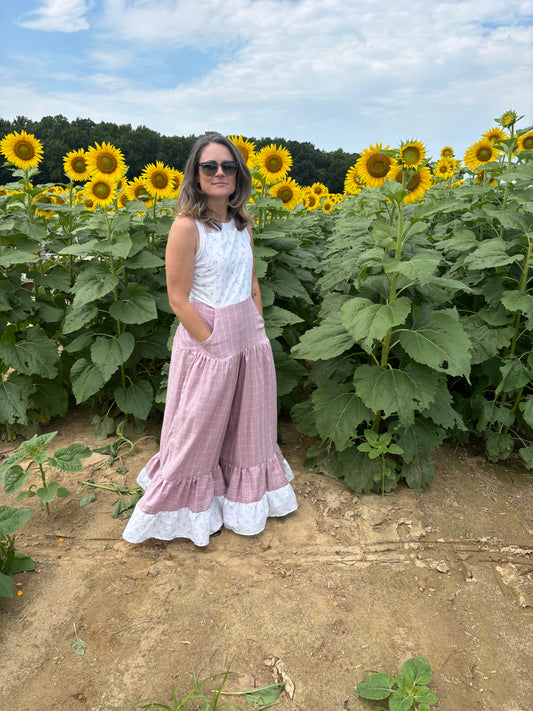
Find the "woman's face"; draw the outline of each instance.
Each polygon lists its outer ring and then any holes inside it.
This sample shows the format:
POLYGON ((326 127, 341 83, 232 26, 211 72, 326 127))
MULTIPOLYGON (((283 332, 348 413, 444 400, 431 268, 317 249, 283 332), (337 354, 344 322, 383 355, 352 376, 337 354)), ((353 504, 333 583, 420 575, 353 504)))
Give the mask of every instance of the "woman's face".
MULTIPOLYGON (((230 195, 235 191, 236 179, 236 175, 226 175, 219 165, 215 175, 211 176, 207 176, 203 174, 202 169, 198 166, 198 176, 200 187, 203 193, 209 197, 218 198, 225 197, 229 199, 230 195)), ((200 155, 199 163, 210 162, 212 161, 219 164, 226 161, 234 162, 234 158, 229 150, 226 146, 216 143, 211 143, 204 148, 200 155)))

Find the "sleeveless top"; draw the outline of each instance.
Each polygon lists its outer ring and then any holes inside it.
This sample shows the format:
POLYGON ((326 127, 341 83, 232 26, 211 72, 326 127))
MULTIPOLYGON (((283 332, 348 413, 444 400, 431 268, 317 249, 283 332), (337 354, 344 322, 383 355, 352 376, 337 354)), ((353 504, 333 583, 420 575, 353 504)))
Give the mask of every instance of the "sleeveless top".
POLYGON ((248 229, 238 230, 233 219, 228 223, 222 223, 222 229, 219 231, 199 221, 195 220, 199 235, 199 247, 195 257, 193 280, 189 300, 203 303, 214 308, 219 308, 244 301, 251 296, 251 289, 253 266, 253 254, 248 229))

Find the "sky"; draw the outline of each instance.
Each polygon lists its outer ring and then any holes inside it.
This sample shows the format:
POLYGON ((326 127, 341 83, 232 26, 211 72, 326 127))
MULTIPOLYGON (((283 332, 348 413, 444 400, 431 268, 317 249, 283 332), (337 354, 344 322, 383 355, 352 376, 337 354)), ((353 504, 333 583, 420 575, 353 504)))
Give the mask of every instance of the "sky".
POLYGON ((517 127, 533 125, 533 0, 178 0, 0 0, 0 118, 13 120, 18 114, 35 120, 52 115, 145 126, 167 136, 199 135, 208 130, 248 137, 309 141, 319 149, 357 152, 377 143, 397 148, 403 140, 422 141, 435 159, 444 145, 452 145, 458 158, 494 124, 494 119, 510 107, 525 117, 517 127))

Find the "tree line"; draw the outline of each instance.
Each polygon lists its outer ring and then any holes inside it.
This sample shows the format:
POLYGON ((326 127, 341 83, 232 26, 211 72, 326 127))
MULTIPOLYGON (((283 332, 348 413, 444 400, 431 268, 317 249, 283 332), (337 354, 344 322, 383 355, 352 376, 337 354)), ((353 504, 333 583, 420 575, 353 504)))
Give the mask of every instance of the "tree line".
MULTIPOLYGON (((39 166, 39 183, 66 183, 63 167, 63 158, 70 151, 88 147, 97 143, 107 142, 122 150, 128 167, 127 179, 139 176, 147 164, 159 161, 179 170, 183 169, 191 148, 198 136, 169 136, 163 135, 143 125, 134 128, 129 124, 117 124, 109 122, 95 122, 90 119, 78 118, 72 121, 61 115, 43 117, 38 121, 33 121, 23 116, 18 116, 12 121, 0 118, 0 139, 11 132, 23 130, 34 135, 43 145, 44 157, 39 166)), ((293 163, 290 176, 302 186, 320 182, 325 184, 331 192, 343 192, 344 180, 347 171, 358 158, 358 153, 348 153, 340 148, 333 151, 325 151, 317 148, 311 143, 279 138, 263 137, 259 139, 246 137, 256 145, 256 150, 272 143, 285 146, 292 155, 293 163)), ((0 185, 12 181, 11 171, 3 165, 0 169, 0 185)))

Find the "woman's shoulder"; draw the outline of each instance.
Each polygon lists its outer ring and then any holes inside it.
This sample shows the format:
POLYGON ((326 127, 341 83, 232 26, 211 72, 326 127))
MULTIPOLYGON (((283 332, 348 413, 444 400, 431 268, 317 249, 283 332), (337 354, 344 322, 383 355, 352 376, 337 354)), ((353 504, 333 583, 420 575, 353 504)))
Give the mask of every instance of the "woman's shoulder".
POLYGON ((174 220, 169 232, 169 240, 174 241, 194 243, 196 246, 199 235, 197 224, 194 219, 186 215, 178 214, 174 220))

